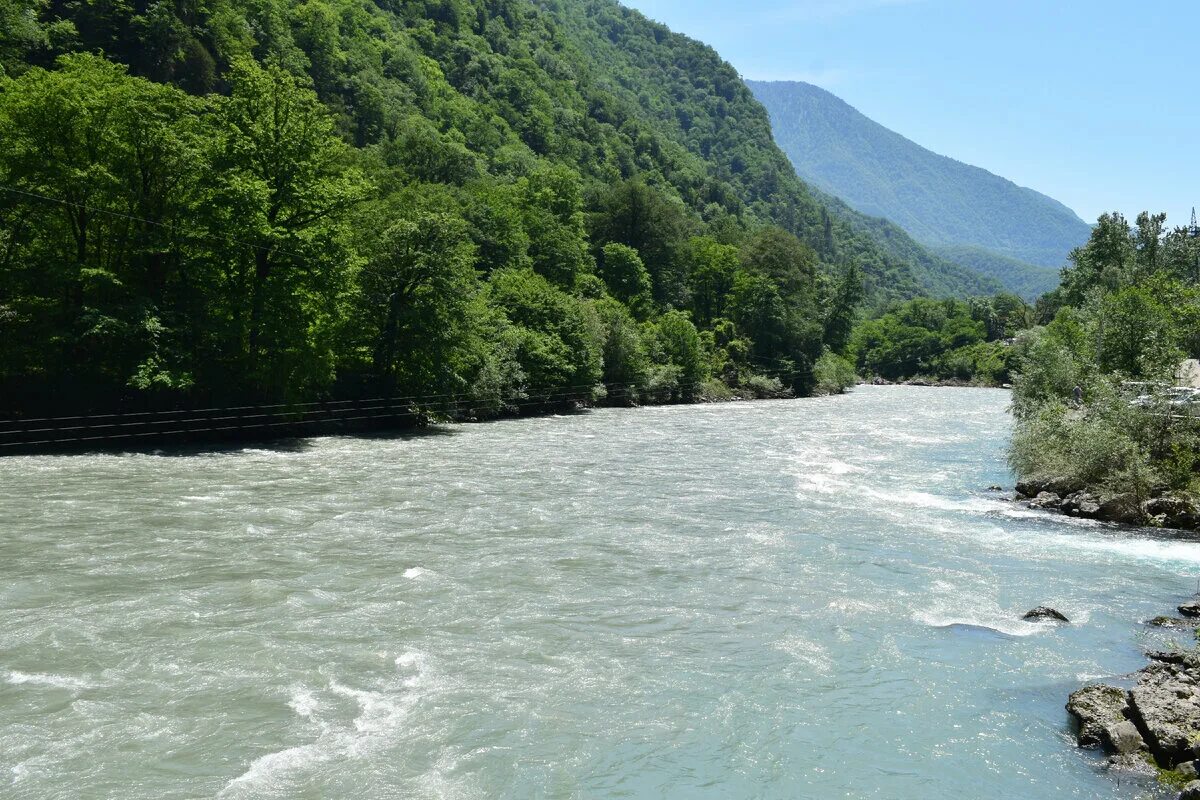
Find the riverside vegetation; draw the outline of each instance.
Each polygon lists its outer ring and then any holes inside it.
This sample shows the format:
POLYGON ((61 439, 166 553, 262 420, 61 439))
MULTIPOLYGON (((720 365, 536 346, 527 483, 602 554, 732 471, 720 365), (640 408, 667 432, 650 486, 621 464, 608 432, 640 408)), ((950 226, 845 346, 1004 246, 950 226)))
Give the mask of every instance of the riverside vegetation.
POLYGON ((887 307, 879 314, 860 320, 851 334, 849 353, 859 373, 868 377, 890 381, 996 386, 1008 382, 1014 363, 1011 339, 1034 323, 1033 308, 1016 295, 1001 293, 991 297, 972 297, 967 300, 919 298, 887 307))
POLYGON ((929 254, 897 228, 810 193, 771 141, 767 116, 732 69, 710 49, 606 0, 447 0, 370 4, 339 0, 103 5, 7 0, 0 11, 0 392, 8 413, 71 413, 133 404, 148 407, 366 396, 447 397, 472 416, 503 414, 537 398, 656 402, 842 390, 854 378, 848 348, 856 308, 933 293, 975 294, 989 282, 929 254))
POLYGON ((1018 491, 1040 506, 1116 521, 1193 528, 1200 522, 1197 512, 1200 433, 1193 404, 1175 402, 1162 388, 1173 385, 1182 358, 1200 356, 1200 235, 1188 228, 1167 229, 1165 215, 1141 213, 1133 226, 1119 213, 1101 216, 1087 244, 1073 252, 1059 287, 1038 301, 1037 316, 1046 323, 1019 334, 1014 347, 1019 373, 1014 380, 1013 413, 1017 420, 1009 458, 1019 478, 1018 491), (1073 400, 1076 386, 1081 387, 1081 403, 1073 400))

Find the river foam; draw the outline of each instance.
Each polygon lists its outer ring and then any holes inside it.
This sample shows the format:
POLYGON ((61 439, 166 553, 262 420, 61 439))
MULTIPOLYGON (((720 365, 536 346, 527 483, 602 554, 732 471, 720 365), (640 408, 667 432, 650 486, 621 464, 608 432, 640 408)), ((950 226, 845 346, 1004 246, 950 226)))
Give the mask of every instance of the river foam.
POLYGON ((1084 680, 1125 674, 1144 664, 1139 645, 1163 636, 1140 626, 1196 589, 1200 545, 1160 533, 1125 530, 1024 508, 985 491, 1013 481, 1004 464, 1008 395, 988 390, 864 387, 843 398, 620 410, 446 428, 420 435, 373 438, 333 437, 214 452, 18 458, 0 461, 0 654, 0 794, 5 800, 368 797, 438 800, 503 797, 755 798, 836 797, 1113 800, 1123 795, 1069 744, 1063 698, 1084 680), (1022 613, 1044 603, 1067 613, 1070 625, 1025 623, 1022 613))

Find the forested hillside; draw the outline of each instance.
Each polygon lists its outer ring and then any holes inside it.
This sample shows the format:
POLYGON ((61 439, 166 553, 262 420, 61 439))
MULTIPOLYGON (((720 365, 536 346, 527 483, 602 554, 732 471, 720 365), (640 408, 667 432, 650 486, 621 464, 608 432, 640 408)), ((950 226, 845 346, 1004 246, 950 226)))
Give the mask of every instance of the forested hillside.
POLYGON ((928 247, 931 251, 946 260, 974 270, 979 274, 988 276, 1002 285, 1008 290, 1031 302, 1058 285, 1060 269, 1034 265, 985 248, 972 245, 942 245, 928 247))
MULTIPOLYGON (((824 191, 834 194, 865 214, 888 218, 928 247, 967 246, 973 250, 956 252, 967 257, 961 263, 999 278, 1008 289, 1030 297, 1055 286, 1053 273, 1065 264, 1069 251, 1087 241, 1089 227, 1061 203, 989 172, 934 153, 871 120, 829 92, 802 82, 752 82, 747 83, 770 113, 777 141, 802 178, 824 191), (1007 257, 1007 262, 986 257, 991 254, 1007 257)), ((939 255, 951 256, 956 251, 942 250, 939 255)))
POLYGON ((611 398, 662 402, 710 394, 808 392, 815 386, 821 354, 844 351, 853 310, 866 290, 875 303, 931 290, 965 294, 977 284, 921 251, 897 230, 875 231, 821 205, 771 142, 767 116, 732 69, 711 50, 606 0, 427 0, 399 3, 330 0, 111 5, 14 1, 0 7, 0 136, 0 379, 8 411, 50 411, 127 402, 219 402, 381 392, 450 397, 474 414, 497 413, 529 399, 584 394, 603 383, 611 398))
MULTIPOLYGON (((962 298, 1001 292, 1006 284, 991 274, 962 264, 919 244, 894 223, 886 219, 867 215, 853 209, 840 199, 812 187, 807 188, 824 205, 830 216, 842 220, 850 229, 874 242, 882 252, 895 259, 913 264, 922 284, 919 294, 925 296, 962 298)), ((898 293, 884 289, 870 294, 875 308, 881 308, 880 298, 893 302, 905 296, 911 296, 911 292, 898 293)))

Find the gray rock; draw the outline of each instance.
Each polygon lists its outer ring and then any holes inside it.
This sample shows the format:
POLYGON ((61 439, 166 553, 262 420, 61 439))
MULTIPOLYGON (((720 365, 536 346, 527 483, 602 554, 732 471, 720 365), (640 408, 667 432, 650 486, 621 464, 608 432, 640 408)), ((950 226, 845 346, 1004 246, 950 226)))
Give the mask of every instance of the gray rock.
POLYGON ((1070 622, 1066 616, 1054 609, 1046 606, 1039 606, 1025 613, 1021 618, 1029 621, 1043 621, 1070 622))
POLYGON ((1121 755, 1125 755, 1145 749, 1145 744, 1140 733, 1135 725, 1126 719, 1103 727, 1101 736, 1105 749, 1109 752, 1121 755))
POLYGON ((1074 481, 1061 477, 1052 477, 1048 478, 1028 478, 1017 482, 1015 487, 1018 494, 1028 497, 1035 497, 1042 492, 1046 492, 1064 496, 1082 489, 1081 485, 1074 481))
POLYGON ((1148 620, 1144 623, 1150 626, 1171 629, 1194 628, 1200 623, 1200 619, 1183 619, 1161 615, 1148 620))
POLYGON ((1121 495, 1109 498, 1100 504, 1096 519, 1132 525, 1142 525, 1145 521, 1145 517, 1140 508, 1130 497, 1121 495))
POLYGON ((1101 508, 1099 498, 1094 495, 1084 491, 1078 491, 1063 498, 1059 506, 1063 512, 1073 515, 1087 517, 1095 517, 1099 515, 1101 508))
POLYGON ((1189 500, 1173 494, 1167 494, 1147 500, 1141 504, 1141 511, 1146 517, 1154 520, 1156 524, 1166 527, 1191 529, 1197 526, 1197 510, 1189 500))
POLYGON ((1144 740, 1160 766, 1171 769, 1176 764, 1195 759, 1194 751, 1196 732, 1200 730, 1200 697, 1197 697, 1194 681, 1183 668, 1172 664, 1154 663, 1141 671, 1137 684, 1129 692, 1129 718, 1143 734, 1144 740))
POLYGON ((1200 800, 1200 780, 1189 782, 1184 788, 1177 800, 1200 800))
POLYGON ((1200 770, 1197 769, 1197 762, 1194 760, 1177 764, 1174 770, 1187 780, 1194 780, 1200 776, 1200 770))
POLYGON ((1037 494, 1029 504, 1031 507, 1041 509, 1056 509, 1060 506, 1061 500, 1060 496, 1054 492, 1042 491, 1037 494))
POLYGON ((1081 747, 1099 747, 1105 745, 1105 729, 1125 721, 1124 711, 1127 705, 1126 692, 1120 688, 1099 684, 1085 687, 1074 692, 1070 695, 1066 708, 1078 726, 1077 742, 1081 747))
POLYGON ((1178 606, 1179 613, 1185 617, 1194 618, 1200 618, 1200 600, 1192 600, 1178 606))

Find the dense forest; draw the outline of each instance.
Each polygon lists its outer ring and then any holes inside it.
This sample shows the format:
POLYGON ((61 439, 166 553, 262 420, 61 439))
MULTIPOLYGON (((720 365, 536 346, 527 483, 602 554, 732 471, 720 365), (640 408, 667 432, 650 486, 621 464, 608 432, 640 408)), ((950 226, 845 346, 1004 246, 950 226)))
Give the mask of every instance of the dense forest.
POLYGON ((853 330, 848 353, 860 375, 894 381, 911 379, 915 380, 995 386, 1007 383, 1014 365, 1012 340, 1015 335, 1033 325, 1035 309, 1013 294, 1000 293, 991 297, 974 297, 967 300, 918 298, 887 309, 882 314, 860 321, 853 330))
POLYGON ((1172 494, 1193 521, 1176 523, 1194 525, 1200 445, 1200 407, 1189 393, 1173 390, 1181 360, 1200 356, 1200 232, 1186 228, 1167 229, 1165 214, 1141 213, 1132 226, 1121 214, 1103 214, 1086 245, 1076 250, 1058 288, 1038 301, 1037 318, 1043 324, 1019 335, 1015 346, 1017 369, 1013 408, 1017 423, 1011 453, 1014 468, 1024 481, 1053 487, 1059 495, 1087 489, 1110 517, 1130 519, 1154 518, 1156 507, 1146 506, 1147 499, 1172 494))
POLYGON ((733 69, 708 48, 606 0, 426 0, 398 3, 353 0, 100 4, 3 0, 0 17, 0 393, 8 413, 72 411, 138 402, 147 406, 375 395, 449 398, 473 415, 495 414, 535 400, 574 397, 646 402, 836 390, 851 377, 845 354, 855 308, 935 292, 964 295, 978 288, 976 277, 930 256, 894 226, 861 218, 810 193, 772 141, 767 117, 733 69))
POLYGON ((1031 300, 1055 287, 1057 270, 1064 266, 1069 252, 1086 241, 1090 228, 1063 204, 987 171, 932 152, 873 121, 831 93, 805 82, 751 82, 747 83, 770 114, 776 138, 802 178, 822 190, 839 196, 862 213, 889 218, 941 257, 999 279, 1005 289, 1031 300))

